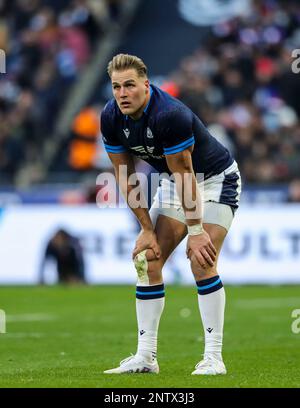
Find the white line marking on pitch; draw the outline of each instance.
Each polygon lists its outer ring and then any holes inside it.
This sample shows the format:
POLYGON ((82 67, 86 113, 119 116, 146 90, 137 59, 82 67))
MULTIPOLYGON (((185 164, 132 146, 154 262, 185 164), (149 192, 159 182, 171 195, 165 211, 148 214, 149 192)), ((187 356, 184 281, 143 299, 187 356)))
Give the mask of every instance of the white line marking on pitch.
POLYGON ((26 333, 19 332, 21 333, 16 332, 18 333, 7 333, 5 334, 5 338, 9 338, 7 337, 14 338, 39 338, 46 337, 46 333, 40 333, 30 332, 26 333))
MULTIPOLYGON (((15 332, 11 333, 9 332, 5 334, 5 338, 9 337, 14 338, 40 338, 45 337, 49 338, 49 333, 29 332, 15 332)), ((68 338, 72 336, 72 333, 65 332, 67 333, 51 333, 51 337, 68 338)))
POLYGON ((31 314, 25 314, 7 315, 6 317, 6 321, 9 322, 24 322, 43 321, 49 321, 56 320, 56 318, 54 315, 38 313, 33 313, 31 314))
POLYGON ((271 308, 280 308, 284 306, 300 306, 300 297, 280 297, 276 298, 263 298, 243 299, 232 301, 232 304, 240 308, 248 309, 271 308))

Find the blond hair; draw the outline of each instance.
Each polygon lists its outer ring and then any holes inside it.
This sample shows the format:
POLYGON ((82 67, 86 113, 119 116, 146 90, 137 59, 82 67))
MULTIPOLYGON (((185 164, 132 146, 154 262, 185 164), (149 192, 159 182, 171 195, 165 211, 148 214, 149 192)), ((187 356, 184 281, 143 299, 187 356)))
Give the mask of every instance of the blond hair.
POLYGON ((143 61, 138 57, 133 55, 125 54, 119 54, 115 56, 114 56, 112 60, 108 63, 107 70, 109 76, 111 77, 113 71, 123 71, 129 69, 135 69, 139 77, 147 77, 147 68, 143 61))

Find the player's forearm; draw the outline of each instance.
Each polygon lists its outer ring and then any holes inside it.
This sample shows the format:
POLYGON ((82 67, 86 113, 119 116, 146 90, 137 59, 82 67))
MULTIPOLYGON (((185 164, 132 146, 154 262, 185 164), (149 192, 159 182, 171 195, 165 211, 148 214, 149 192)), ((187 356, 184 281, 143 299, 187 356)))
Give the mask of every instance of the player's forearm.
POLYGON ((131 209, 135 215, 138 220, 140 224, 142 229, 146 231, 154 231, 153 226, 149 213, 148 209, 140 208, 131 208, 131 209))
POLYGON ((136 176, 135 172, 131 171, 126 174, 122 174, 118 171, 116 171, 116 178, 121 192, 129 207, 132 211, 138 220, 143 230, 153 230, 153 225, 149 213, 147 202, 141 187, 139 181, 136 176))
POLYGON ((200 230, 202 223, 202 204, 201 193, 194 173, 191 154, 192 152, 192 146, 184 151, 171 155, 166 156, 168 166, 172 173, 175 179, 177 192, 181 202, 185 215, 187 225, 190 226, 199 225, 200 230))
POLYGON ((186 224, 189 226, 200 224, 202 224, 202 220, 201 193, 195 176, 193 170, 188 171, 177 171, 174 175, 176 186, 177 193, 181 202, 185 214, 186 224))

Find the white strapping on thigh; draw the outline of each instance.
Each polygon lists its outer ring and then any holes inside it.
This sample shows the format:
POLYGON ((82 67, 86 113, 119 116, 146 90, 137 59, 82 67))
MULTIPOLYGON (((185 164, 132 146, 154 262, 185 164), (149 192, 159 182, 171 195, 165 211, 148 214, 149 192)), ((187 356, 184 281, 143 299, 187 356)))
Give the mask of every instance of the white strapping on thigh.
POLYGON ((232 210, 230 206, 225 204, 214 202, 205 202, 204 205, 204 210, 203 223, 214 224, 219 225, 223 227, 228 231, 231 225, 234 216, 232 210))

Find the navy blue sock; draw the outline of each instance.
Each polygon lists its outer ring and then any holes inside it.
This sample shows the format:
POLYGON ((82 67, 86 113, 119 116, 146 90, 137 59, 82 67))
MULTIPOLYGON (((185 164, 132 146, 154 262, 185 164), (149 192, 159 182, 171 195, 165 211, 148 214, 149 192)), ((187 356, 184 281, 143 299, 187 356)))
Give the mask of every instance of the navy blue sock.
POLYGON ((152 299, 156 299, 161 298, 165 296, 164 284, 158 284, 160 285, 146 286, 136 286, 136 298, 139 299, 145 300, 152 299))
POLYGON ((223 286, 222 282, 218 274, 217 276, 196 282, 198 290, 198 294, 201 295, 205 295, 216 291, 222 288, 223 286))

